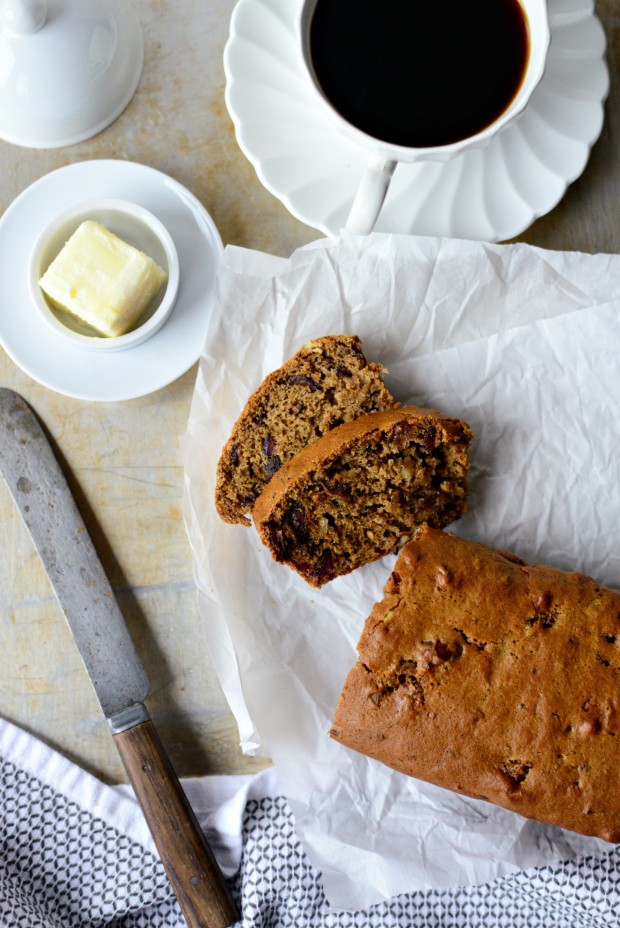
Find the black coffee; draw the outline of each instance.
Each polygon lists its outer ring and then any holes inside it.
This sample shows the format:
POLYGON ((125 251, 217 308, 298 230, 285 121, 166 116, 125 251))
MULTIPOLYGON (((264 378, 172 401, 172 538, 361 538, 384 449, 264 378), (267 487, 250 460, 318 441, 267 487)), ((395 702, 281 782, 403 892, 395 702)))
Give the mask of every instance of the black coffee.
POLYGON ((320 87, 337 111, 353 125, 381 141, 412 147, 442 146, 473 135, 494 122, 512 102, 523 80, 529 53, 529 31, 519 0, 318 0, 310 27, 310 55, 320 87))

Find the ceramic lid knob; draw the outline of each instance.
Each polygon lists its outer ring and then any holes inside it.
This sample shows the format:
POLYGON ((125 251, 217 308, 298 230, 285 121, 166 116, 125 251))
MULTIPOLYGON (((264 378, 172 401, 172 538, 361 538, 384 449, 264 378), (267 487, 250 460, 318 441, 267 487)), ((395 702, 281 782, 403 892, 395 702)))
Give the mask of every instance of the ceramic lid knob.
POLYGON ((43 0, 4 0, 0 5, 0 25, 8 32, 18 35, 33 33, 39 30, 45 22, 47 15, 47 3, 43 0))
POLYGON ((95 135, 117 118, 131 100, 140 80, 143 62, 143 36, 136 13, 129 0, 49 0, 49 4, 43 0, 0 0, 0 140, 30 148, 51 148, 73 144, 95 135))

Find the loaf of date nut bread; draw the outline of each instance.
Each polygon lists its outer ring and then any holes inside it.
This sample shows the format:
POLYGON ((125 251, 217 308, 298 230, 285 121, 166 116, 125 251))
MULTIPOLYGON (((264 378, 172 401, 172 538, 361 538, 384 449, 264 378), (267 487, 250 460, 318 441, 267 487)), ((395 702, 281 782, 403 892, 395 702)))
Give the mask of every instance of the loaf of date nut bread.
POLYGON ((406 774, 473 797, 484 799, 528 817, 614 842, 620 839, 620 595, 583 575, 528 564, 511 555, 426 527, 402 550, 385 590, 366 622, 358 647, 359 659, 346 680, 335 714, 331 737, 406 774))
POLYGON ((254 505, 253 516, 259 535, 276 560, 293 568, 311 585, 318 586, 399 549, 419 525, 427 522, 441 528, 458 518, 466 508, 469 445, 471 434, 468 424, 437 411, 410 406, 366 415, 338 427, 299 453, 276 473, 254 505))
POLYGON ((303 345, 290 360, 268 376, 248 400, 221 454, 217 469, 216 508, 221 518, 228 523, 251 524, 247 516, 264 487, 279 468, 305 447, 336 426, 366 413, 394 407, 395 401, 381 379, 386 370, 381 365, 367 362, 358 336, 339 335, 318 338, 303 345))

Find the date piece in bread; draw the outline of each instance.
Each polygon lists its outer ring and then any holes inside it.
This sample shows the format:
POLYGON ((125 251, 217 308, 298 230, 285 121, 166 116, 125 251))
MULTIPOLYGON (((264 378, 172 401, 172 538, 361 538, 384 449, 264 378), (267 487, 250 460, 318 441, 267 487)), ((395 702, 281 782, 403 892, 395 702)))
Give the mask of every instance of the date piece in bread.
POLYGON ((489 801, 527 817, 613 842, 620 841, 620 594, 604 587, 584 575, 528 564, 511 555, 425 527, 402 550, 380 601, 367 619, 358 647, 359 660, 348 675, 336 711, 330 737, 403 773, 470 796, 489 801))
POLYGON ((292 567, 312 586, 318 586, 399 549, 419 524, 428 522, 441 528, 461 516, 466 507, 469 444, 471 433, 467 423, 436 411, 411 406, 366 415, 336 428, 297 455, 277 472, 256 502, 252 516, 260 537, 275 559, 292 567))
POLYGON ((380 365, 366 362, 358 336, 339 335, 319 338, 307 343, 283 366, 270 374, 248 400, 223 450, 217 467, 216 506, 219 515, 225 522, 249 525, 248 514, 265 486, 278 469, 302 449, 336 426, 370 412, 394 407, 395 401, 381 379, 386 370, 380 365))

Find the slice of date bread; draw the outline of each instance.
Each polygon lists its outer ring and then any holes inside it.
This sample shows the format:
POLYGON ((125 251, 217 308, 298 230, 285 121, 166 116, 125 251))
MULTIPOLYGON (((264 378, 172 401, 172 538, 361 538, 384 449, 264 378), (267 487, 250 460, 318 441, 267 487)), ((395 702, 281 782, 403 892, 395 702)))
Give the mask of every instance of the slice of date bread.
POLYGON ((403 773, 476 798, 485 799, 527 817, 614 842, 620 841, 620 702, 620 595, 583 575, 528 564, 509 554, 426 527, 400 553, 381 600, 367 619, 358 646, 359 659, 347 677, 336 710, 332 738, 403 773))
POLYGON ((258 533, 276 561, 290 565, 312 586, 318 586, 399 549, 422 522, 441 527, 460 517, 466 506, 470 429, 466 423, 433 410, 410 406, 366 415, 338 427, 302 451, 277 472, 254 505, 253 516, 258 533))
POLYGON ((394 407, 396 403, 381 379, 386 370, 380 365, 366 362, 358 336, 339 335, 322 337, 306 343, 288 362, 268 376, 248 400, 222 452, 217 468, 216 508, 223 521, 250 525, 248 515, 261 492, 279 468, 301 450, 338 425, 368 413, 394 407))

